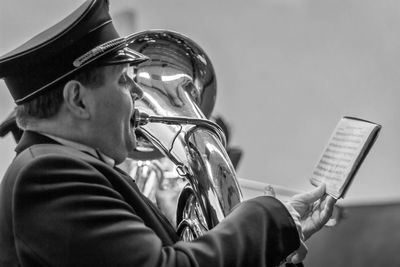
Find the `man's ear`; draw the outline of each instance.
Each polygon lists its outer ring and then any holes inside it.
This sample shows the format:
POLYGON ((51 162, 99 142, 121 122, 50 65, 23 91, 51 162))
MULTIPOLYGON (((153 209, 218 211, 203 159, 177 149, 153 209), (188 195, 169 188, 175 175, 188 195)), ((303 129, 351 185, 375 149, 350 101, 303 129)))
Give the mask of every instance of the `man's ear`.
POLYGON ((90 118, 90 114, 85 97, 85 92, 87 89, 79 82, 75 80, 71 80, 66 83, 63 90, 63 96, 66 107, 71 113, 80 118, 85 119, 90 118))

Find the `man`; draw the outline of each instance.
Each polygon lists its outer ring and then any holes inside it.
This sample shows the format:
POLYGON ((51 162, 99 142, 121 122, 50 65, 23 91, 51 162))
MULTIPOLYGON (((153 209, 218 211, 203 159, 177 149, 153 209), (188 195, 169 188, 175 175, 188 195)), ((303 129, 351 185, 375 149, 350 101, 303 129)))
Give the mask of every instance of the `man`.
POLYGON ((284 261, 299 262, 304 258, 306 251, 303 241, 321 228, 330 216, 334 202, 331 198, 324 198, 324 186, 312 192, 294 197, 286 206, 272 197, 260 197, 241 203, 221 223, 201 237, 191 242, 181 242, 167 221, 139 191, 135 182, 115 165, 122 162, 135 146, 135 137, 131 120, 134 112, 134 102, 141 97, 142 91, 135 83, 132 76, 134 66, 146 60, 146 56, 126 48, 130 38, 121 38, 115 30, 108 12, 108 0, 88 0, 69 16, 62 21, 11 52, 0 58, 0 75, 4 80, 17 105, 17 123, 25 131, 16 148, 17 155, 3 178, 0 189, 0 266, 250 266, 276 266, 284 261))

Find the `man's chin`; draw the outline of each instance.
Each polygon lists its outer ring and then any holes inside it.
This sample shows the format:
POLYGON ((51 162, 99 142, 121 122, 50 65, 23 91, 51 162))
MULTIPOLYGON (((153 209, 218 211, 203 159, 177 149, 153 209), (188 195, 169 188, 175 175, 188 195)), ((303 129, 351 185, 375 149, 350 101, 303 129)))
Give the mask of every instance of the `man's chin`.
POLYGON ((131 134, 129 140, 127 140, 126 146, 127 152, 128 154, 135 150, 137 146, 137 141, 136 136, 133 132, 133 134, 131 134))

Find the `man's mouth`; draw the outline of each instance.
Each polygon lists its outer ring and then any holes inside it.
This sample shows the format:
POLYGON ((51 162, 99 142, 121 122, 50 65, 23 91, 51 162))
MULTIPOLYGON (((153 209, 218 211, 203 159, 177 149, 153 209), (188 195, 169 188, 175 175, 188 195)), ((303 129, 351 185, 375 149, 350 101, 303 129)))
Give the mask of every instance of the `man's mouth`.
POLYGON ((133 114, 131 117, 130 122, 132 127, 134 128, 138 128, 140 126, 145 125, 150 122, 149 121, 150 116, 147 113, 143 112, 139 112, 139 110, 137 109, 135 109, 133 114))
POLYGON ((138 109, 134 109, 134 111, 131 117, 130 122, 132 128, 134 128, 134 129, 138 127, 138 121, 139 111, 138 109))

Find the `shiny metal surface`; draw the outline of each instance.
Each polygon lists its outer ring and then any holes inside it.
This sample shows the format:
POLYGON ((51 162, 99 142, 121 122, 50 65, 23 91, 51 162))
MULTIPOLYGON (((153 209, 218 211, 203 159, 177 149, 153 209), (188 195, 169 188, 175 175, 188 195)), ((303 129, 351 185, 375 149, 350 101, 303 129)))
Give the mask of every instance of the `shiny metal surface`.
POLYGON ((182 178, 177 172, 175 167, 168 158, 164 157, 164 158, 152 160, 142 160, 126 159, 120 167, 126 171, 134 178, 139 189, 142 193, 145 196, 158 207, 160 211, 164 214, 172 226, 176 227, 176 214, 178 198, 182 190, 187 183, 185 178, 182 178))
POLYGON ((150 60, 140 65, 136 73, 137 81, 141 86, 152 88, 152 96, 157 104, 151 107, 148 111, 152 110, 169 117, 173 115, 188 116, 204 117, 209 118, 214 108, 216 96, 216 79, 214 69, 210 60, 206 54, 197 44, 187 37, 176 32, 161 30, 151 30, 137 33, 132 35, 133 41, 129 46, 131 48, 150 57, 150 60), (169 106, 168 111, 164 110, 165 105, 169 106), (186 101, 190 98, 190 102, 186 101))
POLYGON ((140 126, 143 126, 149 123, 161 123, 169 125, 193 125, 205 128, 215 133, 218 137, 224 147, 226 147, 226 138, 224 132, 220 126, 216 123, 207 119, 186 117, 176 116, 171 117, 163 116, 151 116, 146 113, 140 111, 136 109, 134 115, 132 119, 134 127, 136 128, 140 126))
MULTIPOLYGON (((186 179, 190 184, 193 193, 180 197, 178 207, 183 207, 181 211, 185 213, 186 225, 197 229, 208 230, 212 228, 224 218, 236 204, 242 200, 242 196, 237 180, 234 168, 225 150, 224 135, 204 121, 210 116, 215 103, 216 91, 216 82, 214 70, 208 57, 200 47, 189 38, 175 32, 155 30, 142 32, 135 34, 129 47, 147 56, 151 59, 139 65, 136 71, 136 81, 142 88, 145 96, 135 105, 140 111, 146 113, 153 118, 158 118, 157 124, 153 121, 141 126, 138 131, 160 152, 171 160, 175 166, 178 174, 186 179), (201 211, 207 224, 199 227, 199 220, 186 215, 194 214, 193 210, 201 211), (177 121, 170 124, 173 117, 193 118, 185 123, 177 121)), ((151 146, 143 145, 138 152, 131 154, 132 158, 143 158, 146 150, 151 150, 151 146)), ((198 235, 198 231, 194 229, 181 231, 186 235, 198 235)))
POLYGON ((183 190, 181 194, 181 199, 184 199, 184 201, 180 202, 177 208, 179 211, 177 214, 177 219, 180 223, 177 227, 177 232, 181 239, 185 241, 190 241, 197 237, 201 236, 205 232, 208 230, 207 221, 201 205, 197 198, 195 193, 191 186, 187 185, 183 190))
MULTIPOLYGON (((145 112, 150 115, 171 116, 181 116, 197 118, 209 118, 215 105, 216 91, 216 79, 214 69, 210 60, 204 51, 194 42, 185 36, 175 32, 162 30, 150 30, 137 33, 132 36, 132 41, 129 47, 144 54, 150 58, 147 62, 140 64, 136 70, 136 82, 141 86, 144 91, 144 98, 136 103, 140 111, 145 112)), ((138 151, 132 153, 131 157, 139 159, 152 159, 163 156, 146 141, 147 138, 139 138, 140 144, 138 151)), ((159 139, 162 138, 168 140, 173 139, 173 134, 179 130, 180 126, 162 127, 148 125, 150 126, 144 127, 149 130, 159 139), (169 127, 169 131, 164 130, 169 127)), ((140 130, 138 135, 141 136, 140 130)))

